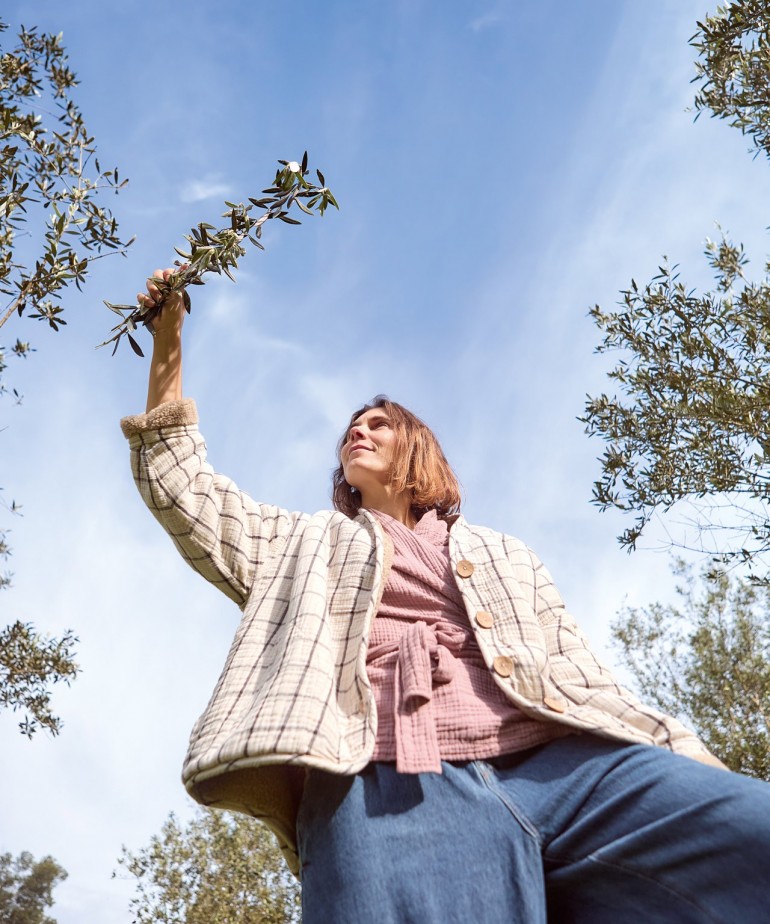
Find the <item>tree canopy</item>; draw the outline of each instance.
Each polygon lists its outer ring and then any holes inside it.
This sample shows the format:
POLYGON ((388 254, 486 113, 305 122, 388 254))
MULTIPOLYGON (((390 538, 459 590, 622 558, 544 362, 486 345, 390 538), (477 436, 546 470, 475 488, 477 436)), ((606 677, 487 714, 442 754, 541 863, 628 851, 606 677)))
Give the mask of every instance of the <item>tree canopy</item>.
POLYGON ((70 630, 59 638, 38 635, 30 623, 17 622, 0 629, 0 707, 9 708, 13 711, 21 710, 24 716, 19 725, 21 732, 30 738, 39 729, 43 728, 55 735, 60 731, 61 721, 51 708, 51 686, 59 682, 70 683, 80 670, 74 660, 74 644, 78 641, 70 630))
MULTIPOLYGON (((594 500, 602 509, 612 507, 635 515, 635 522, 620 535, 621 544, 633 549, 653 516, 677 506, 685 528, 675 532, 668 520, 673 543, 755 566, 759 575, 766 571, 765 554, 770 548, 770 284, 766 273, 754 283, 746 278, 747 257, 742 247, 723 235, 716 241, 707 240, 705 254, 717 280, 713 290, 699 295, 680 278, 677 267, 665 262, 650 282, 640 286, 633 279, 619 306, 608 312, 595 305, 590 314, 602 333, 598 351, 621 355, 608 375, 621 394, 589 397, 583 418, 589 434, 598 436, 608 444, 601 458, 602 471, 594 486, 594 500)), ((696 110, 727 120, 751 138, 756 150, 770 153, 770 3, 766 0, 737 0, 700 23, 691 43, 698 52, 696 110)))
MULTIPOLYGON (((770 630, 766 616, 770 608, 770 300, 770 262, 756 282, 747 278, 748 256, 722 231, 716 241, 706 240, 705 257, 716 279, 713 290, 700 294, 682 280, 677 267, 666 260, 646 286, 632 280, 618 307, 608 312, 595 305, 590 314, 602 333, 598 351, 619 356, 608 376, 620 394, 589 397, 583 419, 589 433, 605 440, 601 475, 594 485, 594 501, 603 509, 612 507, 636 516, 619 538, 632 550, 652 519, 662 512, 672 544, 709 553, 713 561, 699 576, 677 560, 680 606, 657 604, 622 610, 612 629, 622 660, 637 681, 642 695, 665 711, 681 717, 729 768, 770 781, 770 630), (749 580, 724 571, 727 563, 747 565, 749 580)), ((739 0, 719 8, 701 24, 690 42, 697 51, 695 110, 727 121, 750 139, 755 152, 770 155, 770 1, 739 0)))
MULTIPOLYGON (((78 80, 68 63, 61 36, 22 27, 14 43, 3 42, 0 51, 0 293, 0 327, 23 316, 43 322, 56 331, 66 324, 61 298, 72 282, 79 290, 93 261, 108 253, 124 253, 129 243, 120 237, 116 219, 100 200, 102 192, 117 192, 125 183, 116 169, 102 170, 96 157, 95 141, 89 133, 73 95, 78 80)), ((68 684, 78 671, 74 658, 74 635, 67 631, 60 639, 40 636, 30 624, 18 620, 0 632, 0 706, 23 711, 20 729, 30 737, 41 726, 56 734, 62 724, 50 707, 50 685, 61 680, 68 684)), ((18 336, 9 348, 0 344, 0 395, 20 400, 18 392, 7 383, 8 358, 27 359, 33 350, 28 341, 18 336)), ((11 552, 8 525, 0 524, 0 559, 7 560, 11 552)), ((1 502, 7 514, 17 514, 20 506, 13 500, 1 502)), ((0 573, 0 591, 10 587, 11 573, 0 573)), ((7 24, 0 20, 0 35, 7 32, 7 24)))
POLYGON ((52 857, 48 856, 36 861, 30 852, 22 852, 17 858, 8 853, 0 854, 0 920, 5 924, 56 924, 55 920, 46 914, 46 909, 53 905, 53 890, 57 884, 67 878, 67 873, 52 857))
POLYGON ((770 610, 770 585, 760 586, 716 570, 705 571, 699 583, 689 567, 678 561, 675 569, 682 582, 678 590, 681 606, 654 604, 648 607, 623 609, 611 630, 622 660, 636 680, 643 696, 666 712, 679 716, 729 768, 770 782, 770 624, 766 616, 770 610))
POLYGON ((697 24, 698 28, 690 43, 698 53, 696 64, 696 81, 699 87, 694 102, 697 113, 706 112, 715 117, 724 119, 750 137, 757 153, 763 152, 770 156, 770 46, 770 20, 767 0, 734 0, 697 24))
POLYGON ((148 846, 134 853, 124 848, 118 862, 125 871, 136 879, 137 896, 130 903, 137 924, 258 924, 289 924, 300 921, 299 885, 288 871, 273 836, 264 825, 247 816, 202 808, 188 825, 181 825, 173 814, 168 817, 159 835, 153 836, 148 846))
MULTIPOLYGON (((91 261, 108 252, 124 252, 129 243, 119 236, 117 222, 110 210, 99 204, 100 190, 116 191, 124 185, 115 169, 101 171, 94 144, 71 92, 78 82, 69 66, 61 35, 46 34, 22 27, 15 47, 0 50, 0 173, 0 291, 9 299, 0 316, 0 328, 15 312, 19 317, 31 306, 30 317, 44 321, 56 331, 64 323, 62 306, 57 303, 70 282, 81 288, 91 261), (18 245, 21 234, 25 239, 23 249, 18 245)), ((7 24, 0 22, 0 33, 7 31, 7 24)))

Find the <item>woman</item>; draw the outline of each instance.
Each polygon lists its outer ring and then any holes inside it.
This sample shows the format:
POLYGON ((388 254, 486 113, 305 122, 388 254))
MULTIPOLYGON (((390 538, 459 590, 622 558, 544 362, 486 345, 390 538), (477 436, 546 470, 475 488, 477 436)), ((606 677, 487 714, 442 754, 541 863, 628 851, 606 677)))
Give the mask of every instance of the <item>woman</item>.
MULTIPOLYGON (((309 515, 255 502, 208 465, 193 403, 181 397, 181 298, 172 296, 156 320, 147 412, 121 421, 131 445, 134 478, 144 499, 190 564, 242 607, 243 616, 213 696, 193 730, 183 776, 189 793, 203 804, 249 813, 271 826, 303 886, 303 922, 573 922, 770 922, 765 894, 770 875, 770 787, 730 772, 679 722, 640 703, 597 662, 537 557, 520 541, 463 521, 456 480, 429 428, 399 405, 380 399, 356 412, 340 441, 332 510, 309 515)), ((139 303, 159 304, 158 288, 150 281, 139 303)))

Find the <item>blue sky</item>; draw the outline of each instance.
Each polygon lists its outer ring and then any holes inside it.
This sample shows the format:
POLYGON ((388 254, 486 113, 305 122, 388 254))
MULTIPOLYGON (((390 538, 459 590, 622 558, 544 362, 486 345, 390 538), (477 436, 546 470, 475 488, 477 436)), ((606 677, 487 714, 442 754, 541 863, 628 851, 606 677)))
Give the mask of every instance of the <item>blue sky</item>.
POLYGON ((747 155, 745 138, 714 120, 691 118, 692 53, 686 43, 707 8, 688 0, 556 2, 359 2, 101 4, 10 1, 4 11, 9 22, 61 32, 82 85, 76 93, 104 165, 117 163, 131 185, 111 202, 125 232, 139 237, 128 258, 99 261, 84 291, 66 296, 68 327, 57 335, 30 321, 8 323, 2 339, 31 338, 38 352, 8 370, 25 403, 0 405, 2 487, 25 508, 13 524, 15 587, 2 598, 3 620, 30 619, 44 632, 77 631, 83 675, 54 701, 66 724, 60 738, 26 741, 16 731, 17 716, 0 715, 4 794, 0 810, 0 850, 52 853, 70 872, 53 909, 61 924, 127 924, 130 883, 110 878, 122 843, 138 849, 158 830, 170 809, 185 817, 193 810, 178 779, 189 729, 208 698, 236 626, 238 611, 185 567, 134 492, 118 418, 144 407, 147 364, 124 349, 115 358, 94 348, 112 323, 100 300, 130 301, 154 267, 167 264, 189 225, 218 217, 224 197, 242 201, 271 180, 276 158, 299 159, 306 148, 340 201, 341 212, 265 231, 266 253, 249 252, 234 284, 224 281, 196 290, 186 333, 185 393, 197 399, 212 462, 260 499, 307 511, 327 506, 334 445, 350 411, 380 391, 408 405, 435 427, 464 487, 467 518, 518 535, 541 555, 595 647, 611 662, 608 625, 622 603, 641 604, 672 594, 667 555, 644 551, 628 557, 614 540, 624 523, 588 503, 602 445, 587 439, 578 420, 586 394, 607 388, 588 309, 595 303, 611 307, 632 277, 646 282, 666 253, 694 286, 711 282, 701 252, 716 219, 746 244, 757 271, 766 251, 768 165, 747 155))

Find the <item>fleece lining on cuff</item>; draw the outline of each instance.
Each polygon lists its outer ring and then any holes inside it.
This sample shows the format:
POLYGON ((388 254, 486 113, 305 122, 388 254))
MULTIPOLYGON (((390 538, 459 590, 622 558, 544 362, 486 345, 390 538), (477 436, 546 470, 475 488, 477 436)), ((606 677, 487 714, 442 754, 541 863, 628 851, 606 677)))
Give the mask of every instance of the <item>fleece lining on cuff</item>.
POLYGON ((174 426, 196 425, 199 419, 194 399, 187 398, 166 402, 146 413, 129 416, 122 418, 120 423, 123 434, 128 438, 143 431, 159 429, 163 427, 174 426))

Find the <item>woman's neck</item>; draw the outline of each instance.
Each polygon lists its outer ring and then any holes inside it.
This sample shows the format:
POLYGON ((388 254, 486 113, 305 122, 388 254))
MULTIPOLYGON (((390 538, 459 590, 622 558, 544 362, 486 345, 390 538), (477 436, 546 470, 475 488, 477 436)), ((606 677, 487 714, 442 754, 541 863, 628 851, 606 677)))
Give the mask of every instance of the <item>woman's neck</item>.
POLYGON ((409 529, 414 529, 417 521, 413 513, 411 493, 404 492, 394 495, 384 487, 383 492, 376 492, 375 496, 368 494, 362 497, 362 507, 379 511, 406 525, 409 529))

